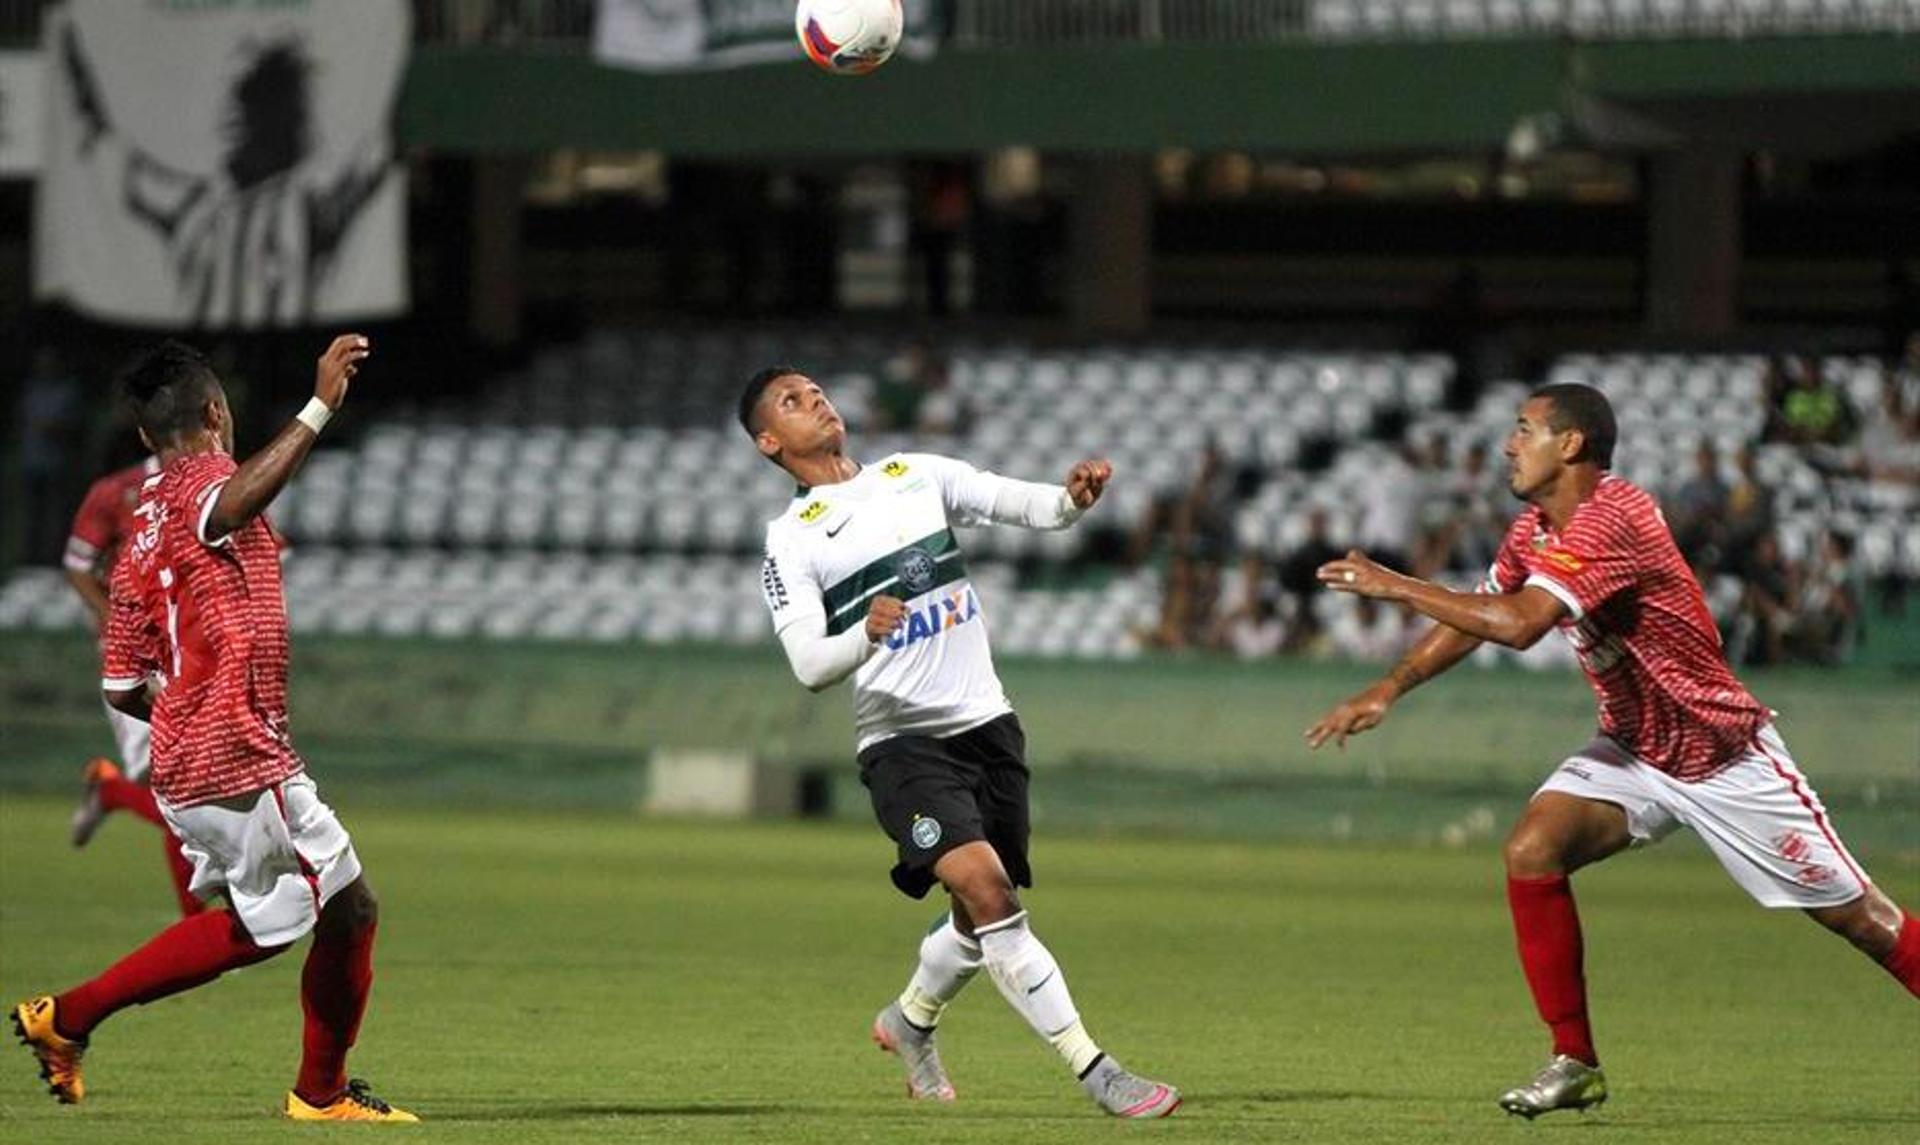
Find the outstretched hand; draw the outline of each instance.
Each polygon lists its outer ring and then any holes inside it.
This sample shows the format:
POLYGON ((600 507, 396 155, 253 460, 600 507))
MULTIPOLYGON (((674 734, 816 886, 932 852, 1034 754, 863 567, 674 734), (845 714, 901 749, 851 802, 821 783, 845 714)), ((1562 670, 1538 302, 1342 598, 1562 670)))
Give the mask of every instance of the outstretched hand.
POLYGON ((1103 459, 1088 459, 1074 465, 1067 476, 1066 489, 1075 506, 1081 509, 1089 508, 1098 501, 1112 476, 1113 469, 1111 463, 1103 459))
POLYGON ((1347 738, 1377 726, 1384 718, 1393 698, 1377 684, 1343 701, 1325 714, 1302 735, 1311 749, 1318 749, 1330 738, 1343 750, 1347 738))
POLYGON ((357 365, 371 353, 370 340, 361 334, 345 334, 335 337, 325 352, 319 357, 316 367, 315 397, 332 409, 337 410, 344 401, 352 378, 357 371, 357 365))
POLYGON ((1358 550, 1349 550, 1346 556, 1325 563, 1317 569, 1316 576, 1322 585, 1339 591, 1368 597, 1385 598, 1390 596, 1399 578, 1398 574, 1374 561, 1358 550))

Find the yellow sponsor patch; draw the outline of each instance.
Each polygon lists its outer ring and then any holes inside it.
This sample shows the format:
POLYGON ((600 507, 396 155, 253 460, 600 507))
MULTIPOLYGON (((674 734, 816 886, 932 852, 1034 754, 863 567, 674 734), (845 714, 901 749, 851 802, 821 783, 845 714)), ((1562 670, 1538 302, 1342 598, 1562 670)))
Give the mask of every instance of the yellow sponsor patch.
POLYGON ((897 478, 907 474, 909 467, 903 462, 896 459, 887 462, 882 468, 883 474, 890 478, 897 478))
POLYGON ((822 501, 816 500, 809 503, 799 514, 799 519, 804 523, 812 523, 823 517, 829 510, 828 504, 822 501))
POLYGON ((1543 559, 1549 563, 1569 573, 1579 573, 1584 567, 1584 562, 1572 553, 1562 549, 1552 549, 1543 552, 1543 559))

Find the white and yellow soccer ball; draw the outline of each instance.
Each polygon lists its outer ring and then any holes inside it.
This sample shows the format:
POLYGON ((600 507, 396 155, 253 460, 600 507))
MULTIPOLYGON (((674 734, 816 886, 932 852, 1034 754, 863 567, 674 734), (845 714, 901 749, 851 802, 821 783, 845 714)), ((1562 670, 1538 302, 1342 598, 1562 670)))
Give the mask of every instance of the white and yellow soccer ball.
POLYGON ((901 0, 798 0, 795 15, 796 34, 807 56, 819 67, 836 75, 860 75, 873 71, 891 57, 902 39, 904 21, 901 0))

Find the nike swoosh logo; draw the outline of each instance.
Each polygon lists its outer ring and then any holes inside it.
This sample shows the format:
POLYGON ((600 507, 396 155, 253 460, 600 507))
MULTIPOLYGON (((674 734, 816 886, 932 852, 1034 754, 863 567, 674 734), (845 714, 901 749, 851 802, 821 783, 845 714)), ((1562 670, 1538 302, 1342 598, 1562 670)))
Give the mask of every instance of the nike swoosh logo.
POLYGON ((1049 982, 1059 971, 1056 969, 1038 983, 1026 990, 1027 994, 1032 995, 1049 982))
POLYGON ((850 522, 850 518, 846 520, 843 520, 839 526, 826 530, 826 535, 830 538, 836 537, 850 522))

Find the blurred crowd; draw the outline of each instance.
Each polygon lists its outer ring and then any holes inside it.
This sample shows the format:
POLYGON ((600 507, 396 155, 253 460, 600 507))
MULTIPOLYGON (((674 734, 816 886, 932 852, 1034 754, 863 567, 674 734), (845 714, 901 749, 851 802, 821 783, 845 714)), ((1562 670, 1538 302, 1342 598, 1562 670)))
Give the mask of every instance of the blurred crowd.
MULTIPOLYGON (((1771 361, 1750 440, 1704 439, 1663 454, 1667 479, 1654 488, 1677 542, 1704 588, 1735 664, 1844 663, 1855 657, 1874 616, 1902 613, 1920 549, 1920 372, 1920 333, 1883 372, 1877 395, 1824 375, 1817 361, 1786 355, 1771 361), (1857 536, 1860 513, 1821 514, 1804 494, 1769 484, 1780 477, 1779 451, 1791 453, 1801 476, 1895 508, 1909 523, 1857 536), (1886 553, 1888 532, 1899 534, 1894 555, 1886 553)), ((1422 626, 1396 607, 1319 590, 1314 570, 1352 547, 1412 575, 1470 589, 1480 581, 1519 505, 1507 488, 1507 463, 1494 442, 1414 433, 1398 422, 1380 425, 1356 481, 1340 482, 1341 501, 1310 501, 1280 536, 1249 545, 1238 526, 1251 499, 1272 476, 1211 446, 1197 454, 1185 481, 1136 510, 1122 500, 1093 527, 1082 557, 1096 576, 1119 568, 1156 570, 1162 585, 1158 612, 1136 630, 1139 644, 1160 649, 1214 651, 1249 659, 1280 656, 1377 661, 1394 659, 1418 637, 1422 626)), ((137 443, 124 424, 88 410, 74 365, 48 350, 34 358, 11 410, 25 507, 17 542, 30 562, 55 560, 80 492, 94 476, 137 459, 137 443)), ((950 364, 931 338, 907 341, 859 384, 836 390, 843 413, 863 431, 963 441, 982 416, 952 382, 950 364)), ((1571 658, 1560 641, 1545 641, 1525 662, 1564 664, 1571 658)), ((223 352, 224 368, 244 391, 247 373, 223 352)), ((1301 468, 1333 464, 1308 448, 1301 468)), ((1623 430, 1623 448, 1647 431, 1623 430)))
MULTIPOLYGON (((1284 655, 1365 661, 1394 660, 1417 638, 1424 626, 1397 607, 1319 590, 1314 570, 1351 546, 1400 571, 1464 588, 1478 585, 1520 503, 1508 492, 1505 459, 1476 441, 1460 447, 1437 440, 1418 445, 1405 441, 1368 471, 1358 505, 1318 505, 1308 510, 1304 535, 1279 554, 1241 552, 1233 527, 1240 491, 1249 483, 1211 450, 1200 459, 1185 491, 1156 501, 1137 522, 1127 555, 1130 562, 1155 561, 1165 570, 1159 621, 1140 635, 1154 648, 1217 650, 1247 659, 1284 655), (1358 508, 1358 526, 1336 537, 1336 517, 1358 508)), ((1777 491, 1760 477, 1756 448, 1776 443, 1794 449, 1825 478, 1868 483, 1920 497, 1920 333, 1886 375, 1877 410, 1864 413, 1808 359, 1783 355, 1770 363, 1762 438, 1728 450, 1708 440, 1697 445, 1688 475, 1655 490, 1677 542, 1705 589, 1731 660, 1738 665, 1843 663, 1853 659, 1871 614, 1901 614, 1910 580, 1896 562, 1870 579, 1856 552, 1856 536, 1828 522, 1790 557, 1776 509, 1777 491)), ((1566 660, 1558 641, 1540 651, 1541 659, 1566 660)))

